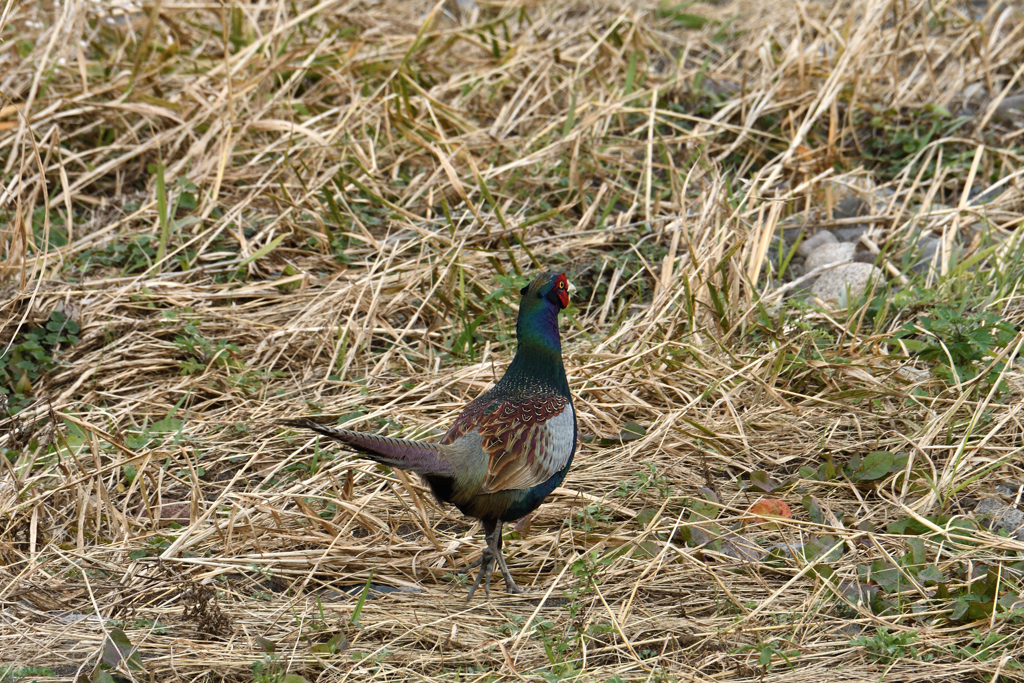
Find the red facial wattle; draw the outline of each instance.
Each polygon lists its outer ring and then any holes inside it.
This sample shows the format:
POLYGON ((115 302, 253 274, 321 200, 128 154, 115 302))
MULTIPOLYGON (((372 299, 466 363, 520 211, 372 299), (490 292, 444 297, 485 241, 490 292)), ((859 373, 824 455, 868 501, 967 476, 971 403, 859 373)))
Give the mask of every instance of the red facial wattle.
POLYGON ((568 307, 569 303, 570 284, 564 274, 560 274, 556 279, 555 284, 555 289, 560 302, 563 308, 568 307))

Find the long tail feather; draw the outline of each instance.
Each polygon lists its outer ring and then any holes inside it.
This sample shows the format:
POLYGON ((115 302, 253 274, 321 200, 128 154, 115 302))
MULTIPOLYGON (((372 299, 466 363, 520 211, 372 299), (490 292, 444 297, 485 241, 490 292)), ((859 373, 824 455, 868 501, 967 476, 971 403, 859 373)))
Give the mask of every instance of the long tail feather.
POLYGON ((309 429, 333 439, 381 464, 425 475, 451 476, 455 473, 453 465, 443 457, 439 446, 433 443, 375 435, 368 433, 334 428, 305 419, 290 419, 278 421, 280 425, 297 427, 309 429))

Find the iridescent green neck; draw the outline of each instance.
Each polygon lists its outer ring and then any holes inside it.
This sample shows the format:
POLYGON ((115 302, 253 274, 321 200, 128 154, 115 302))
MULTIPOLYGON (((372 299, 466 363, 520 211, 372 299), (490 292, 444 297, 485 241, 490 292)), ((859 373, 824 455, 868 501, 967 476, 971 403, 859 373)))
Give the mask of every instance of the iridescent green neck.
POLYGON ((530 385, 540 383, 568 396, 569 390, 561 354, 561 348, 558 324, 558 310, 543 299, 530 306, 522 305, 517 322, 517 332, 518 344, 516 354, 502 381, 508 384, 530 385))

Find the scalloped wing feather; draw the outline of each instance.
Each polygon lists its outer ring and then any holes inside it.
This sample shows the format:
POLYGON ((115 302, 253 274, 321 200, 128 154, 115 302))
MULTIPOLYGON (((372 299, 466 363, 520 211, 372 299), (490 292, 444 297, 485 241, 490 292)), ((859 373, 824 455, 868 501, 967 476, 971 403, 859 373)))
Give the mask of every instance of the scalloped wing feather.
POLYGON ((480 493, 484 494, 507 490, 526 489, 544 482, 565 467, 573 451, 575 436, 574 412, 567 397, 549 394, 521 400, 494 401, 477 399, 466 408, 442 439, 442 443, 450 443, 471 431, 478 431, 483 438, 482 449, 489 458, 487 475, 480 493))
POLYGON ((491 392, 487 392, 468 404, 460 413, 447 432, 438 441, 443 445, 451 444, 461 437, 477 428, 487 411, 495 402, 490 397, 491 392))

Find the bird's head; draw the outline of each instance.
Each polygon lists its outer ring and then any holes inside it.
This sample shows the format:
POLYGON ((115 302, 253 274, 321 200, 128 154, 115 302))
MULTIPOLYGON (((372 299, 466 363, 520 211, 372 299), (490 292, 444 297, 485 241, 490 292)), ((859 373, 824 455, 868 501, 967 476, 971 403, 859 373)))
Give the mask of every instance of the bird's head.
POLYGON ((543 300, 553 305, 558 310, 566 308, 569 304, 569 295, 576 290, 575 286, 569 281, 564 273, 549 273, 541 273, 531 282, 520 290, 522 297, 521 308, 533 308, 535 304, 543 300))

